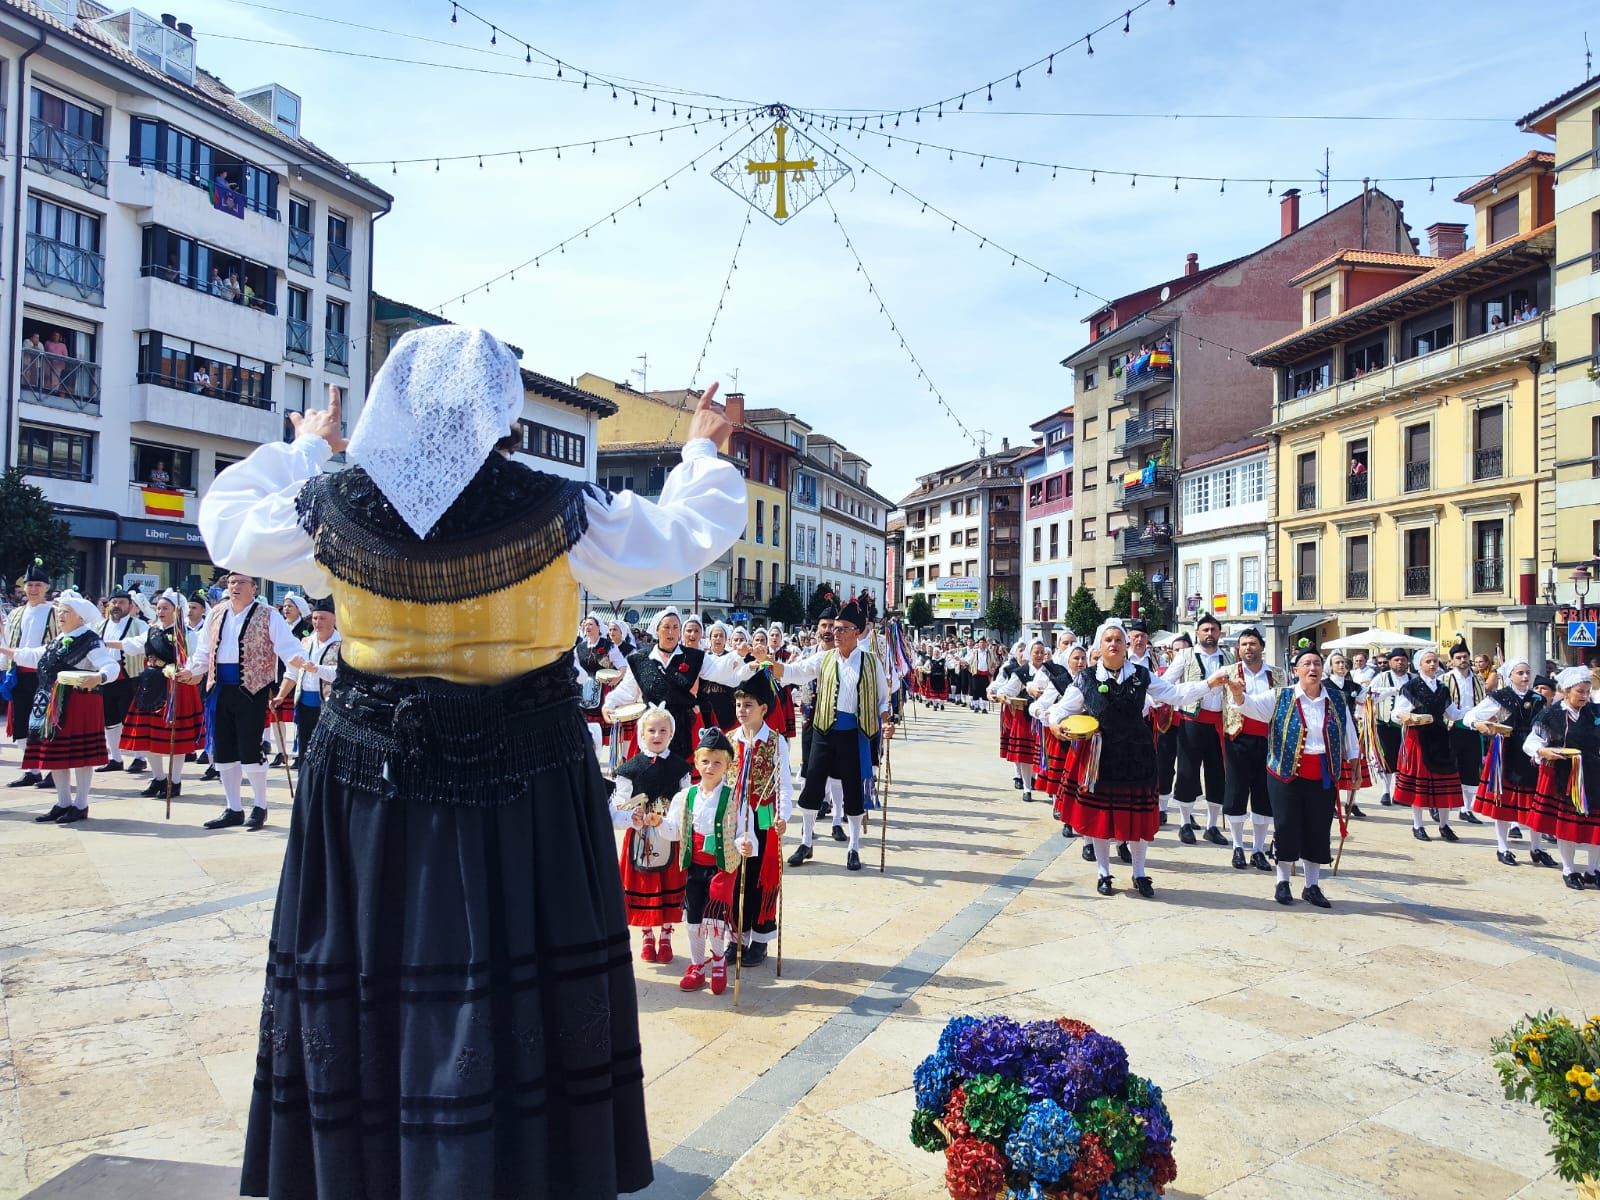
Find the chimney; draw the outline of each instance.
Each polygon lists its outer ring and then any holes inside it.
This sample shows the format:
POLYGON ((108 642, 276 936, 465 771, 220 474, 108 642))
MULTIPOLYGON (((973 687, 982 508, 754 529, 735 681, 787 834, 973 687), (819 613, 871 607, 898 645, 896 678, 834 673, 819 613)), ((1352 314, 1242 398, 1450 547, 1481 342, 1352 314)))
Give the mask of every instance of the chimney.
POLYGON ((1466 247, 1466 232, 1467 226, 1463 223, 1436 222, 1427 228, 1428 252, 1430 256, 1442 259, 1448 259, 1462 254, 1466 247))
POLYGON ((1198 253, 1191 252, 1186 255, 1185 268, 1184 273, 1186 277, 1197 275, 1199 270, 1198 263, 1198 253))
POLYGON ((727 420, 736 426, 742 425, 744 421, 744 394, 740 392, 729 392, 724 399, 724 414, 727 420))
POLYGON ((164 13, 161 16, 162 25, 175 30, 177 27, 177 20, 174 14, 164 13))
POLYGON ((194 37, 193 27, 191 23, 183 22, 178 22, 175 29, 183 36, 193 41, 194 37))
POLYGON ((1290 188, 1283 193, 1280 202, 1281 224, 1281 237, 1286 237, 1298 231, 1300 224, 1300 188, 1290 188))
POLYGON ((1008 452, 1010 448, 1009 443, 1009 437, 1002 437, 1001 453, 1008 452))

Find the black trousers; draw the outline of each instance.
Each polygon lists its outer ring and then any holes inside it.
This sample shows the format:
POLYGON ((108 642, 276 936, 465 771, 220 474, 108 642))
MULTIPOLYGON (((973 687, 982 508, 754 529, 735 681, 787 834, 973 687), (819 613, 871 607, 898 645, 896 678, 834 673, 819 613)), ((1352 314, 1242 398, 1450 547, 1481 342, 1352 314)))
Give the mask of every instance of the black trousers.
POLYGON ((218 683, 217 691, 214 762, 219 765, 238 763, 245 765, 259 765, 262 761, 262 738, 269 701, 274 690, 270 685, 253 694, 246 692, 241 685, 218 683))
POLYGON ((134 696, 136 680, 123 675, 110 683, 102 685, 100 689, 104 711, 104 725, 108 729, 123 723, 130 708, 134 696))
POLYGON ((1177 725, 1178 735, 1177 767, 1174 788, 1175 799, 1181 803, 1192 803, 1202 795, 1202 774, 1204 779, 1204 795, 1209 802, 1222 803, 1225 799, 1225 764, 1220 731, 1214 726, 1198 721, 1181 720, 1177 725))
POLYGON ((295 708, 295 721, 297 732, 297 754, 304 755, 309 748, 312 736, 320 719, 322 709, 320 705, 312 707, 297 702, 295 708))
POLYGON ((1171 795, 1174 788, 1178 747, 1178 727, 1175 721, 1167 731, 1158 735, 1156 739, 1158 790, 1160 795, 1171 795))
POLYGON ((718 872, 715 866, 691 862, 686 871, 684 920, 687 925, 697 925, 702 923, 712 880, 718 872))
POLYGON ((1402 742, 1403 729, 1399 726, 1378 722, 1376 727, 1379 744, 1390 774, 1397 772, 1399 755, 1402 742))
MULTIPOLYGON (((819 730, 812 732, 811 747, 806 759, 805 783, 798 801, 799 807, 812 812, 820 810, 828 778, 838 779, 841 785, 844 811, 847 816, 861 816, 864 812, 864 787, 861 771, 859 730, 836 730, 828 732, 819 730)), ((873 738, 872 759, 877 759, 877 738, 873 738)))
POLYGON ((1268 777, 1275 825, 1275 856, 1278 863, 1302 860, 1329 865, 1333 860, 1331 845, 1331 828, 1335 817, 1336 789, 1322 787, 1321 781, 1301 778, 1286 780, 1268 777))
POLYGON ((1451 728, 1450 733, 1450 742, 1460 782, 1465 786, 1476 786, 1479 782, 1484 751, 1481 734, 1472 729, 1451 728))
POLYGON ((1227 743, 1224 812, 1226 816, 1243 816, 1248 810, 1256 816, 1269 817, 1274 814, 1268 786, 1267 756, 1268 744, 1266 737, 1242 733, 1227 743))

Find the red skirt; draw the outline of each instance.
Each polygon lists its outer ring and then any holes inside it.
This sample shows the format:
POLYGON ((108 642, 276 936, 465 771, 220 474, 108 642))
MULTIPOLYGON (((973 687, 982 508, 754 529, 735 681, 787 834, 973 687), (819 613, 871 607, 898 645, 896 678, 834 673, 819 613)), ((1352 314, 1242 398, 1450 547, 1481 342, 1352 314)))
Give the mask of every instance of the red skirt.
POLYGON ((1035 789, 1053 798, 1060 789, 1069 754, 1070 745, 1057 737, 1047 729, 1042 734, 1044 749, 1044 760, 1036 775, 1035 789))
POLYGON ((1525 816, 1525 824, 1533 831, 1565 841, 1588 845, 1600 845, 1600 796, 1588 798, 1590 814, 1586 815, 1576 809, 1568 795, 1567 789, 1569 765, 1565 763, 1552 764, 1541 760, 1536 788, 1525 816))
POLYGON ((1474 811, 1483 818, 1521 823, 1526 822, 1536 800, 1536 789, 1518 785, 1508 780, 1504 782, 1501 796, 1492 797, 1487 794, 1487 770, 1480 775, 1482 780, 1475 794, 1474 811))
POLYGON ((1414 729, 1408 726, 1404 731, 1392 797, 1395 805, 1454 810, 1462 807, 1463 801, 1459 776, 1454 769, 1444 772, 1433 771, 1425 761, 1414 729))
POLYGON ((1039 751, 1038 738, 1033 729, 1032 721, 1025 710, 1019 709, 1008 702, 1002 707, 1000 725, 1000 756, 1006 761, 1031 765, 1037 763, 1039 751))
POLYGON ((22 762, 23 771, 50 771, 102 765, 108 761, 105 733, 103 698, 95 691, 69 689, 66 696, 65 711, 53 737, 43 741, 28 740, 22 762))
POLYGON ((634 927, 647 928, 670 927, 679 923, 683 911, 687 870, 681 865, 680 843, 673 844, 671 861, 661 870, 652 872, 640 871, 633 865, 631 853, 635 831, 630 827, 624 835, 620 860, 621 877, 628 925, 634 927))
POLYGON ((269 730, 274 722, 293 724, 295 720, 295 705, 291 694, 290 698, 279 704, 269 704, 264 721, 264 729, 269 730))
POLYGON ((1122 841, 1152 841, 1160 828, 1160 801, 1156 782, 1153 778, 1148 784, 1132 784, 1100 779, 1092 793, 1082 788, 1082 776, 1091 743, 1089 738, 1072 741, 1063 773, 1063 780, 1055 806, 1056 817, 1083 837, 1122 841))
POLYGON ((766 725, 779 735, 791 738, 796 734, 796 716, 792 688, 780 688, 777 693, 775 703, 770 707, 765 720, 766 725))
POLYGON ((169 682, 169 687, 176 688, 173 720, 168 724, 164 709, 148 714, 131 709, 125 718, 120 745, 120 749, 138 754, 186 754, 203 750, 205 745, 204 706, 198 687, 193 685, 169 682))
POLYGON ((1343 763, 1339 786, 1340 791, 1357 790, 1371 785, 1370 770, 1367 761, 1363 756, 1343 763))

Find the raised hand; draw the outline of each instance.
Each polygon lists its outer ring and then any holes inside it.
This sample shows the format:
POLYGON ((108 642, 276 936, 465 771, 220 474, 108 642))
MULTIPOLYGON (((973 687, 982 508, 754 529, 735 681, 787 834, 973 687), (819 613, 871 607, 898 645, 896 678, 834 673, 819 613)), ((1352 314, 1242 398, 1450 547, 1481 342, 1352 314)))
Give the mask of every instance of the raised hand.
POLYGON ((302 433, 323 437, 335 454, 346 449, 347 441, 342 434, 342 403, 339 386, 328 384, 328 408, 324 410, 313 410, 303 413, 290 413, 289 418, 297 437, 302 433))
POLYGON ((707 438, 720 448, 734 430, 734 426, 722 413, 713 409, 712 404, 721 384, 714 381, 703 394, 691 420, 688 432, 688 439, 707 438))

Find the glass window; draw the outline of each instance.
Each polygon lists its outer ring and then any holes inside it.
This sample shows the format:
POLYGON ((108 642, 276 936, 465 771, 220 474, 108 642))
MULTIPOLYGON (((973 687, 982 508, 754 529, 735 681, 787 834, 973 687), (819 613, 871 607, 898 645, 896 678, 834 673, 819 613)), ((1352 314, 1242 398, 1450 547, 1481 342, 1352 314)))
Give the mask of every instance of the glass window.
POLYGON ((25 474, 89 482, 93 479, 94 434, 23 423, 19 426, 18 464, 25 474))
POLYGON ((1331 359, 1325 356, 1316 360, 1288 368, 1286 374, 1286 397, 1299 397, 1311 394, 1328 387, 1331 382, 1331 359))
POLYGON ((196 490, 196 453, 188 449, 137 442, 130 444, 130 482, 144 486, 156 486, 191 492, 196 490))
POLYGON ((1211 599, 1218 597, 1227 597, 1229 593, 1229 563, 1226 559, 1213 561, 1211 565, 1211 599))
POLYGON ((1361 377, 1371 371, 1380 369, 1387 365, 1387 334, 1385 333, 1348 348, 1345 353, 1343 378, 1347 380, 1361 377))
POLYGON ((1403 322, 1401 345, 1406 358, 1413 358, 1451 346, 1454 341, 1454 316, 1453 307, 1448 306, 1403 322))

